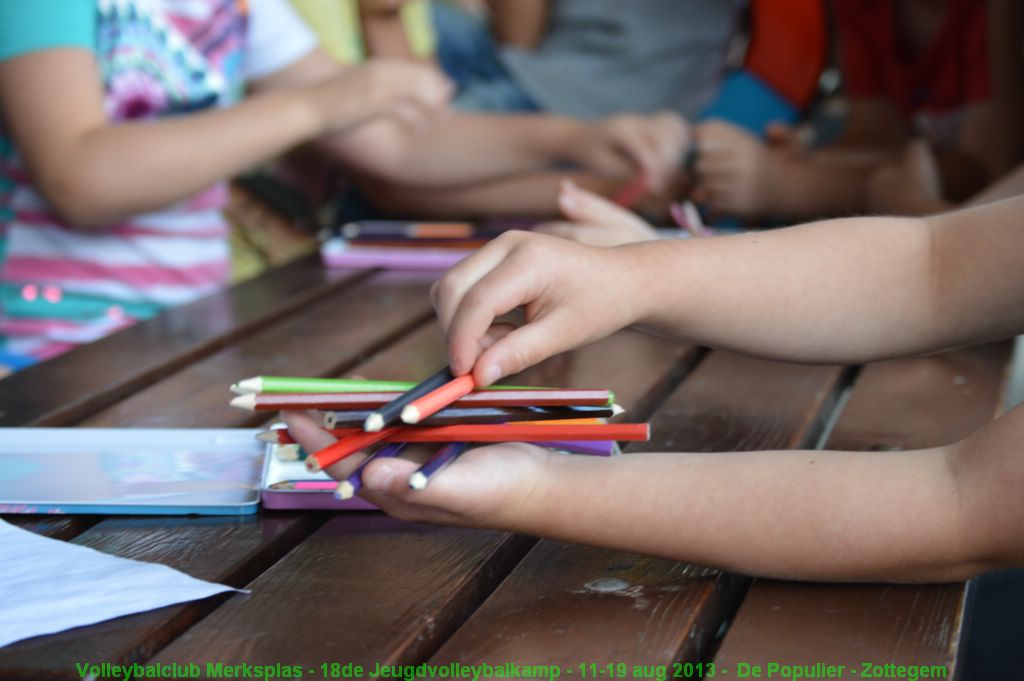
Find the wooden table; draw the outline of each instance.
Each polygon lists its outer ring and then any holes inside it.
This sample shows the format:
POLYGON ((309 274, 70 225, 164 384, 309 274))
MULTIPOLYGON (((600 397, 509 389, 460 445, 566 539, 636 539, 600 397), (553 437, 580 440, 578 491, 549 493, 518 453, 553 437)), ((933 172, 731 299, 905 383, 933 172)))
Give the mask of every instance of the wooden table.
MULTIPOLYGON (((760 580, 654 558, 503 533, 407 524, 376 513, 264 512, 249 518, 6 517, 32 531, 130 558, 166 563, 198 577, 250 589, 252 594, 215 597, 0 648, 0 680, 76 679, 74 662, 303 665, 306 678, 323 678, 320 664, 516 663, 562 665, 564 678, 623 678, 643 675, 633 665, 667 665, 668 675, 695 671, 674 663, 714 662, 721 678, 736 678, 741 665, 794 664, 925 664, 957 669, 970 598, 969 584, 926 586, 800 584, 760 580)), ((0 424, 5 426, 254 427, 266 418, 228 408, 226 386, 254 374, 404 378, 428 375, 446 358, 421 275, 374 272, 327 272, 307 259, 0 381, 0 424)), ((634 420, 651 419, 655 439, 645 450, 715 451, 817 446, 869 450, 925 447, 954 440, 982 426, 997 413, 1010 345, 1000 344, 923 358, 850 368, 785 365, 679 345, 629 330, 591 346, 548 361, 518 379, 529 384, 613 387, 634 420)))

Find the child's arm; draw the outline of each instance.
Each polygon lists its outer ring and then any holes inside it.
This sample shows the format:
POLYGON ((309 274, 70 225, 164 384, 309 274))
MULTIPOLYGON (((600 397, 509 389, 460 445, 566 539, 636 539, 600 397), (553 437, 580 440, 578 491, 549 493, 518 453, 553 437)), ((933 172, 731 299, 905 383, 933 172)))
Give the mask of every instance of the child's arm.
MULTIPOLYGON (((677 168, 688 147, 690 131, 686 121, 672 113, 643 116, 624 115, 593 122, 548 115, 517 115, 454 113, 433 127, 429 135, 412 136, 407 128, 384 119, 362 127, 356 134, 328 136, 318 142, 322 150, 341 159, 347 166, 371 178, 409 187, 447 188, 547 169, 561 161, 605 176, 628 178, 638 172, 644 172, 651 190, 659 190, 677 168)), ((267 92, 302 87, 329 77, 343 67, 318 50, 304 59, 256 83, 257 90, 267 92)))
POLYGON ((408 0, 359 0, 359 15, 366 52, 369 57, 383 57, 407 59, 417 59, 411 47, 401 15, 402 5, 408 0))
MULTIPOLYGON (((450 270, 433 289, 440 321, 447 334, 455 373, 473 372, 486 385, 559 352, 596 340, 632 323, 699 343, 780 360, 833 363, 862 362, 1009 336, 1024 329, 1024 272, 1019 261, 1024 239, 1019 223, 1024 197, 925 219, 846 219, 769 232, 717 238, 636 244, 610 249, 589 248, 551 237, 521 233, 506 234, 450 270), (528 323, 510 333, 503 327, 491 328, 494 318, 522 305, 528 323)), ((580 192, 589 201, 603 199, 580 192)))
MULTIPOLYGON (((775 578, 829 580, 944 581, 962 580, 985 570, 1024 565, 1024 498, 1018 493, 1024 481, 1024 407, 1019 407, 966 441, 946 447, 906 452, 779 451, 730 453, 638 453, 610 459, 559 455, 528 445, 509 444, 485 447, 465 454, 421 491, 410 490, 407 482, 418 463, 394 458, 370 464, 363 474, 364 496, 393 515, 409 520, 503 529, 550 538, 652 554, 686 562, 775 578)), ((285 414, 291 432, 315 450, 331 441, 306 414, 285 414)), ((331 470, 336 477, 348 476, 362 457, 331 470)))
POLYGON ((109 224, 136 214, 164 207, 310 138, 349 130, 376 116, 394 115, 417 123, 434 115, 448 101, 448 83, 430 68, 406 63, 383 63, 331 73, 330 77, 298 87, 258 96, 229 109, 206 111, 163 120, 112 124, 106 118, 95 57, 80 49, 55 49, 28 54, 0 63, 0 95, 5 123, 42 194, 70 224, 86 227, 109 224))

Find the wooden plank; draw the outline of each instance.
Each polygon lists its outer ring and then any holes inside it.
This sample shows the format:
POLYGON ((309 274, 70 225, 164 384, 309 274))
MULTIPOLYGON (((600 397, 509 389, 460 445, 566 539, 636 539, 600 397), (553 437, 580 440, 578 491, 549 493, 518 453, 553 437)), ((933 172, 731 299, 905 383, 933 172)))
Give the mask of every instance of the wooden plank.
POLYGON ((22 529, 51 538, 63 540, 69 540, 83 532, 90 527, 97 521, 87 516, 58 516, 36 515, 5 515, 3 520, 22 529))
MULTIPOLYGON (((808 585, 757 579, 728 632, 715 661, 732 673, 738 661, 762 665, 770 660, 785 664, 807 664, 821 661, 859 668, 859 662, 943 665, 953 674, 960 664, 960 643, 969 591, 966 583, 946 585, 808 585)), ((826 446, 838 450, 890 450, 929 447, 958 440, 988 423, 999 409, 1010 343, 1001 343, 937 355, 865 366, 826 446)))
MULTIPOLYGON (((281 369, 281 373, 306 373, 329 376, 418 325, 431 314, 426 280, 377 274, 352 289, 339 289, 242 341, 216 352, 85 421, 88 426, 229 426, 264 420, 266 415, 250 415, 227 407, 227 386, 241 377, 281 369), (374 323, 352 324, 355 319, 374 323)), ((114 554, 166 563, 200 577, 242 586, 313 531, 312 515, 293 517, 282 527, 278 514, 266 514, 254 519, 153 518, 143 521, 144 533, 122 520, 104 520, 75 541, 97 542, 96 547, 114 554)), ((133 661, 147 658, 225 599, 169 608, 7 647, 0 659, 0 678, 67 678, 76 660, 133 661)))
MULTIPOLYGON (((316 667, 324 661, 411 663, 427 658, 495 587, 534 541, 506 534, 410 525, 378 518, 367 530, 358 517, 338 516, 253 584, 251 598, 232 600, 162 652, 155 660, 162 663, 214 659, 226 662, 274 662, 285 658, 305 667, 316 667), (305 607, 281 607, 283 603, 313 604, 322 617, 311 619, 305 607), (280 633, 267 637, 267 630, 280 633)), ((627 331, 524 372, 516 381, 566 387, 598 386, 615 388, 620 400, 627 404, 643 403, 647 393, 666 389, 665 381, 682 374, 694 356, 694 351, 638 332, 627 331)), ((352 373, 385 379, 429 374, 445 361, 447 353, 437 329, 431 323, 375 357, 352 373)))
MULTIPOLYGON (((732 614, 748 583, 747 579, 663 559, 542 540, 473 616, 430 660, 435 663, 513 660, 522 664, 560 664, 580 674, 579 663, 594 663, 604 670, 606 664, 649 665, 699 659, 709 648, 719 627, 732 614)), ((795 366, 771 363, 724 353, 712 353, 656 413, 653 423, 654 442, 632 445, 629 451, 726 451, 794 447, 813 437, 824 413, 833 404, 842 373, 839 368, 795 366)))
POLYGON ((260 374, 329 376, 349 369, 361 359, 405 334, 433 315, 428 293, 429 280, 377 274, 356 286, 336 291, 273 325, 212 354, 82 422, 83 426, 182 427, 233 427, 254 426, 265 421, 268 415, 231 408, 229 386, 238 380, 260 374))
MULTIPOLYGON (((155 518, 106 520, 74 539, 74 543, 123 557, 166 564, 196 577, 241 587, 276 561, 312 531, 318 517, 311 514, 274 514, 264 518, 155 518)), ((74 668, 74 662, 96 662, 129 663, 146 659, 226 599, 245 599, 244 595, 220 596, 125 617, 52 635, 33 638, 0 649, 0 678, 10 681, 42 681, 50 679, 81 679, 74 668)))
POLYGON ((0 426, 54 426, 69 425, 202 357, 364 277, 334 270, 323 270, 312 256, 259 278, 184 306, 168 310, 154 318, 97 342, 80 347, 64 355, 0 379, 0 426))

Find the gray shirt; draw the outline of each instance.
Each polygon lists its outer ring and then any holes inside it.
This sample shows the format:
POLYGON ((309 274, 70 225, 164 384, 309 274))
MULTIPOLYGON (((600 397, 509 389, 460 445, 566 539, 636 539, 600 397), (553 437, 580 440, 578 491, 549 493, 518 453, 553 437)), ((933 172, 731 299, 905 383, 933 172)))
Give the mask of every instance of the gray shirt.
POLYGON ((519 84, 545 112, 591 118, 626 112, 650 112, 669 108, 689 117, 698 113, 711 97, 722 73, 724 59, 737 16, 735 0, 553 0, 548 32, 542 45, 535 52, 505 47, 500 58, 519 84))

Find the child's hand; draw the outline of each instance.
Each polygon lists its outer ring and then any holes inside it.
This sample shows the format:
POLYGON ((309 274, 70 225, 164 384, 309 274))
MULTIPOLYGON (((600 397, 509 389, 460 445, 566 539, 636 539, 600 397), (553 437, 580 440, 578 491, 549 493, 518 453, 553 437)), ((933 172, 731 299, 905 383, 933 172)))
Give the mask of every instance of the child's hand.
POLYGON ((672 174, 679 169, 691 142, 691 129, 684 119, 673 113, 663 113, 651 116, 623 115, 588 124, 581 137, 569 140, 568 158, 586 169, 603 175, 617 177, 630 177, 642 172, 651 191, 659 191, 664 188, 672 174))
POLYGON ((916 140, 908 144, 902 156, 897 160, 880 167, 869 180, 867 188, 867 206, 869 211, 874 213, 904 215, 925 215, 944 211, 954 206, 943 199, 941 180, 935 158, 927 142, 923 140, 916 140))
POLYGON ((546 235, 514 231, 505 233, 450 269, 432 288, 431 293, 440 323, 447 336, 453 373, 460 375, 473 371, 478 384, 485 386, 556 354, 599 339, 638 320, 646 296, 631 290, 643 270, 628 247, 611 249, 589 247, 546 235), (505 324, 493 325, 496 317, 523 306, 527 323, 518 329, 505 324))
POLYGON ((371 119, 383 116, 395 117, 416 130, 425 129, 446 112, 453 90, 452 84, 436 67, 405 60, 375 59, 365 64, 347 69, 340 75, 306 88, 305 93, 315 115, 319 121, 322 134, 344 132, 371 119))
POLYGON ((775 147, 770 147, 742 128, 722 121, 714 120, 702 124, 695 130, 699 154, 697 169, 697 184, 692 195, 694 200, 707 206, 712 213, 748 217, 759 217, 771 212, 773 192, 777 191, 772 180, 772 154, 775 147))
POLYGON ((569 180, 562 183, 558 204, 569 222, 551 222, 537 227, 532 231, 562 237, 585 245, 607 247, 656 239, 658 235, 651 226, 634 214, 593 193, 579 188, 569 180))
MULTIPOLYGON (((403 519, 452 525, 498 527, 512 527, 523 519, 545 494, 545 471, 552 453, 548 450, 526 444, 510 443, 484 447, 468 451, 433 477, 425 490, 411 490, 408 485, 409 477, 438 446, 419 448, 403 457, 372 462, 363 473, 363 489, 359 494, 392 515, 403 519)), ((282 416, 294 438, 309 451, 315 451, 331 444, 335 439, 322 430, 313 416, 304 412, 284 412, 282 416)), ((349 476, 367 457, 359 453, 326 470, 332 477, 341 480, 349 476)))

